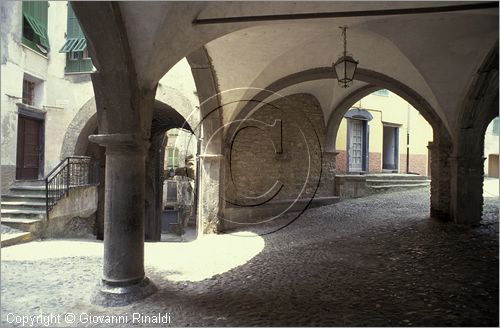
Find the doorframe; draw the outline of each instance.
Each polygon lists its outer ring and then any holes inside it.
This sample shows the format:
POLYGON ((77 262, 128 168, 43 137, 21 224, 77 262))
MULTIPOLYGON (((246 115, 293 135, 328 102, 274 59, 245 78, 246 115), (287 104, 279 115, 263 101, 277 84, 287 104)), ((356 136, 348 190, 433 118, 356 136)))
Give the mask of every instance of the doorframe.
MULTIPOLYGON (((18 109, 17 113, 18 115, 18 121, 19 123, 19 117, 23 117, 34 120, 39 121, 40 125, 39 130, 39 156, 38 175, 38 179, 43 179, 44 175, 45 151, 44 152, 45 144, 45 124, 46 112, 41 110, 37 109, 22 103, 17 103, 18 109)), ((16 169, 17 171, 17 153, 18 151, 17 146, 19 142, 19 135, 18 133, 16 143, 16 169)), ((18 180, 16 172, 15 180, 18 180)), ((18 124, 17 129, 19 129, 19 124, 18 124)))
POLYGON ((346 160, 346 172, 354 174, 363 174, 368 172, 369 164, 369 123, 374 117, 366 110, 361 108, 353 107, 344 115, 347 121, 346 160), (350 145, 351 127, 350 120, 355 120, 362 121, 363 148, 362 149, 362 167, 361 171, 350 171, 349 167, 350 155, 349 156, 350 145))
MULTIPOLYGON (((389 170, 400 172, 399 171, 399 163, 400 165, 399 156, 399 145, 400 147, 399 139, 401 124, 382 122, 382 128, 388 127, 391 128, 395 129, 393 135, 395 139, 394 142, 395 142, 394 155, 393 153, 394 159, 394 168, 389 170)), ((384 147, 382 146, 382 169, 385 169, 383 168, 384 162, 384 147)), ((382 131, 382 145, 384 144, 384 134, 382 131)))

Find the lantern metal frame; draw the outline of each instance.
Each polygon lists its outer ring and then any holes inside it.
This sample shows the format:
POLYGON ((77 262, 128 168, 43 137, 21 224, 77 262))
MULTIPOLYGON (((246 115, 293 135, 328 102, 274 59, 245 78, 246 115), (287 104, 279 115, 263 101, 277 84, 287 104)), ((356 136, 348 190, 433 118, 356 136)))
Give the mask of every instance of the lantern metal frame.
POLYGON ((332 65, 335 71, 339 85, 344 88, 349 87, 353 82, 357 67, 360 61, 356 61, 352 56, 347 53, 347 36, 346 34, 347 26, 341 26, 344 44, 343 55, 332 65), (354 66, 352 73, 348 75, 348 66, 354 66), (342 74, 344 76, 338 76, 342 74), (343 72, 343 74, 339 73, 343 72))

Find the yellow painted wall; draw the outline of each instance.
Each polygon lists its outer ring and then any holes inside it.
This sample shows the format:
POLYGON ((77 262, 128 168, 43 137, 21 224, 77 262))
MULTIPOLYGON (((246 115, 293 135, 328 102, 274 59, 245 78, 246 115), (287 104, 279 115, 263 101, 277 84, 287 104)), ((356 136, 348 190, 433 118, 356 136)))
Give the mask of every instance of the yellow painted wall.
POLYGON ((345 151, 346 149, 347 135, 347 122, 345 118, 343 118, 340 124, 337 135, 336 142, 336 149, 337 151, 341 150, 345 151))
MULTIPOLYGON (((410 144, 410 155, 428 155, 427 145, 433 138, 433 132, 432 128, 419 112, 410 105, 403 99, 389 91, 388 96, 381 96, 374 93, 367 96, 352 106, 356 107, 369 111, 373 118, 369 123, 369 152, 375 152, 382 153, 383 149, 383 127, 384 123, 395 125, 399 125, 399 155, 406 155, 408 124, 409 121, 410 144)), ((347 144, 347 121, 344 117, 340 125, 336 141, 336 149, 345 151, 347 144)), ((404 172, 405 168, 400 166, 400 172, 404 172)))

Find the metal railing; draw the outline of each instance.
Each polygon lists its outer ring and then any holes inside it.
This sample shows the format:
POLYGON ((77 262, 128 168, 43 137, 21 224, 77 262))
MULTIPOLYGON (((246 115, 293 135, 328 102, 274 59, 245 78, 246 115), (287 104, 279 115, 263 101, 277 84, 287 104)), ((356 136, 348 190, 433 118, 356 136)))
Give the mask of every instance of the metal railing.
POLYGON ((99 164, 90 157, 84 156, 72 156, 66 158, 57 165, 45 178, 46 192, 46 207, 47 221, 49 218, 49 212, 59 200, 66 196, 69 192, 70 188, 82 186, 91 186, 99 184, 99 164))

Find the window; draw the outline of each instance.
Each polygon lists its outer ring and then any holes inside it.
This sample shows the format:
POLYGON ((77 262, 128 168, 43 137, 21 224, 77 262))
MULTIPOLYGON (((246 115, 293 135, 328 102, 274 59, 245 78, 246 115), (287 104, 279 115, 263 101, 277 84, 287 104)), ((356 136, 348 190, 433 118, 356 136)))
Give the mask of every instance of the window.
POLYGON ((67 5, 67 37, 66 41, 59 52, 62 53, 66 53, 66 64, 65 71, 66 73, 77 72, 90 72, 93 68, 92 62, 88 55, 87 47, 87 43, 76 16, 70 4, 67 5))
POLYGON ((492 131, 493 135, 497 135, 498 137, 499 133, 499 119, 498 117, 493 120, 493 126, 492 131))
POLYGON ((49 49, 49 42, 47 32, 48 1, 22 1, 22 8, 23 21, 22 28, 23 28, 22 35, 22 43, 39 53, 47 54, 49 49))
POLYGON ((174 169, 178 167, 179 167, 178 161, 179 159, 179 150, 176 148, 167 148, 168 157, 167 164, 168 169, 174 169))
POLYGON ((34 96, 35 82, 34 82, 24 79, 23 81, 22 102, 25 104, 33 106, 34 104, 34 96))
POLYGON ((389 91, 386 89, 381 89, 379 90, 374 92, 373 94, 379 96, 388 97, 389 95, 389 91))

